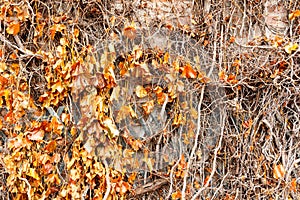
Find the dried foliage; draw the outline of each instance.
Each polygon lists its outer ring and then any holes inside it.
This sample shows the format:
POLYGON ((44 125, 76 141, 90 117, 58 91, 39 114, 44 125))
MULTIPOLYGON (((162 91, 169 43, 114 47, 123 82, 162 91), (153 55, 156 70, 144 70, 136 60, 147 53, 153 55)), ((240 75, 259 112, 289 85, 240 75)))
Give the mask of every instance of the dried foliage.
POLYGON ((0 154, 0 198, 5 199, 217 199, 296 199, 300 197, 300 131, 299 52, 300 18, 300 1, 280 1, 274 0, 254 1, 206 1, 145 0, 131 1, 124 0, 46 1, 0 1, 0 154))

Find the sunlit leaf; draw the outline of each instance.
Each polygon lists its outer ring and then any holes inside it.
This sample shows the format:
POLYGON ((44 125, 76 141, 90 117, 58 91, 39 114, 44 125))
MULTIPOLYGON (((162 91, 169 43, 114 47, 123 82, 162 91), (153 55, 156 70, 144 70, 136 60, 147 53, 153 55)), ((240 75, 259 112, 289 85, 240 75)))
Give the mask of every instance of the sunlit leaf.
POLYGON ((171 197, 173 198, 171 199, 180 199, 181 197, 182 196, 180 191, 175 191, 177 192, 172 193, 171 197))
POLYGON ((184 66, 182 72, 182 76, 186 78, 196 78, 198 74, 197 71, 194 70, 191 65, 188 64, 184 66))
POLYGON ((116 126, 111 118, 105 118, 103 121, 103 125, 107 128, 108 128, 109 133, 111 134, 110 136, 114 137, 119 136, 119 132, 120 133, 116 126))
POLYGON ((57 144, 55 140, 53 140, 47 144, 45 148, 45 151, 51 153, 56 149, 57 144))
POLYGON ((294 20, 295 18, 300 16, 300 10, 294 10, 293 12, 289 14, 289 20, 294 20))
POLYGON ((140 98, 143 98, 147 96, 148 94, 147 90, 143 87, 144 86, 139 85, 137 87, 136 85, 135 91, 136 95, 140 98))
POLYGON ((38 141, 42 141, 44 137, 44 130, 42 130, 38 128, 35 129, 30 132, 27 132, 28 135, 27 136, 29 140, 38 141))
POLYGON ((6 29, 7 33, 13 35, 17 35, 20 31, 20 22, 13 22, 11 23, 10 23, 8 27, 6 29))
POLYGON ((40 178, 38 174, 34 168, 30 168, 28 173, 26 174, 29 176, 37 180, 40 180, 40 178))
POLYGON ((6 64, 4 62, 0 62, 0 73, 5 71, 7 68, 6 64))
POLYGON ((298 48, 298 44, 297 43, 291 44, 293 43, 290 43, 284 47, 285 51, 289 54, 293 53, 292 52, 297 50, 298 48))

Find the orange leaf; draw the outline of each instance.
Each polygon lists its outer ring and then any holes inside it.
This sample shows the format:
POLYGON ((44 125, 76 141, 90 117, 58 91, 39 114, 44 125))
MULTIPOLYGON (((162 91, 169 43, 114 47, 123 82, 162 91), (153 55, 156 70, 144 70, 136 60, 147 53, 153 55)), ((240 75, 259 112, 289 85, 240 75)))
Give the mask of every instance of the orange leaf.
POLYGON ((194 70, 191 65, 187 64, 189 65, 185 65, 183 68, 182 75, 183 76, 187 78, 196 78, 198 73, 196 73, 198 72, 194 70))
POLYGON ((18 22, 14 22, 10 23, 8 27, 6 29, 7 33, 15 36, 16 35, 20 32, 20 23, 18 22))
POLYGON ((238 80, 237 80, 235 75, 234 74, 230 74, 227 79, 227 82, 231 84, 235 84, 238 83, 238 80))
POLYGON ((131 184, 133 184, 136 178, 137 174, 137 172, 135 172, 131 173, 131 174, 128 178, 128 182, 131 184))
POLYGON ((234 43, 235 41, 235 37, 233 36, 231 36, 229 40, 230 43, 234 43))
POLYGON ((224 70, 223 70, 221 71, 220 71, 218 75, 219 75, 219 79, 222 81, 226 80, 226 75, 224 70))
POLYGON ((291 188, 290 186, 291 191, 296 192, 297 190, 297 183, 296 178, 293 178, 291 182, 291 188))
POLYGON ((293 11, 293 12, 289 14, 289 20, 294 20, 295 18, 300 16, 300 10, 297 10, 293 11))
POLYGON ((153 111, 154 105, 154 101, 152 100, 153 101, 149 101, 143 104, 142 107, 146 115, 148 115, 153 111))
POLYGON ((60 179, 57 174, 52 174, 48 175, 45 181, 48 183, 53 183, 59 185, 61 181, 60 180, 60 179))
POLYGON ((172 193, 171 197, 172 195, 172 199, 177 199, 181 198, 181 192, 179 191, 175 191, 177 192, 172 193))
POLYGON ((51 142, 46 145, 45 150, 46 151, 52 153, 56 148, 56 142, 57 141, 53 140, 51 142))

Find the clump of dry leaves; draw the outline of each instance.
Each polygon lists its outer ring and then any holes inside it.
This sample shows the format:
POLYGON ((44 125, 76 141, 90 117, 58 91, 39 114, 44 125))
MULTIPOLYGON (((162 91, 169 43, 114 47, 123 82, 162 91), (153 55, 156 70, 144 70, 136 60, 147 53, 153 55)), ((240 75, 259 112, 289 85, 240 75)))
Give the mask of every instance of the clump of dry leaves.
MULTIPOLYGON (((259 1, 239 2, 204 1, 203 5, 193 1, 181 1, 177 5, 172 1, 91 1, 70 2, 34 1, 5 1, 0 6, 0 145, 0 194, 1 198, 18 199, 123 199, 149 198, 196 199, 201 196, 211 199, 281 198, 292 199, 299 197, 300 156, 299 151, 299 66, 299 22, 300 18, 299 3, 275 3, 268 0, 266 9, 273 16, 279 15, 287 32, 281 33, 263 34, 267 31, 260 26, 265 12, 259 1)), ((276 30, 276 23, 271 26, 276 30)))

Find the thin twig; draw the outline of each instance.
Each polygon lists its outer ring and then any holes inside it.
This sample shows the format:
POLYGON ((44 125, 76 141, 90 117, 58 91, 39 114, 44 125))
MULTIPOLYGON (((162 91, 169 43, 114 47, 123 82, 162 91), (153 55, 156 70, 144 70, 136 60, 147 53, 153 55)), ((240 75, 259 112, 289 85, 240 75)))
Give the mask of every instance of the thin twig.
POLYGON ((104 164, 106 173, 105 172, 106 184, 107 185, 105 194, 103 198, 103 200, 107 200, 109 196, 111 190, 110 175, 109 167, 107 162, 106 159, 102 159, 103 163, 104 164))
POLYGON ((190 166, 198 145, 198 139, 200 134, 201 124, 201 108, 204 95, 205 85, 203 85, 203 87, 201 89, 201 94, 200 99, 198 105, 198 114, 197 125, 197 129, 195 139, 194 146, 193 146, 191 154, 188 160, 186 170, 184 176, 184 180, 182 190, 182 199, 184 200, 185 198, 185 194, 187 183, 187 179, 190 166))
POLYGON ((28 196, 28 200, 31 200, 31 196, 30 192, 31 190, 31 186, 27 179, 20 177, 19 178, 19 179, 25 182, 28 187, 27 196, 28 196))
POLYGON ((226 117, 224 116, 223 115, 223 120, 221 126, 222 127, 221 130, 221 134, 219 140, 218 146, 215 148, 214 153, 214 157, 212 169, 211 174, 210 174, 208 179, 203 187, 202 186, 200 190, 198 190, 198 191, 192 198, 192 200, 195 200, 202 192, 202 191, 206 189, 210 183, 216 171, 216 164, 218 151, 220 150, 223 139, 224 130, 225 122, 226 117))

